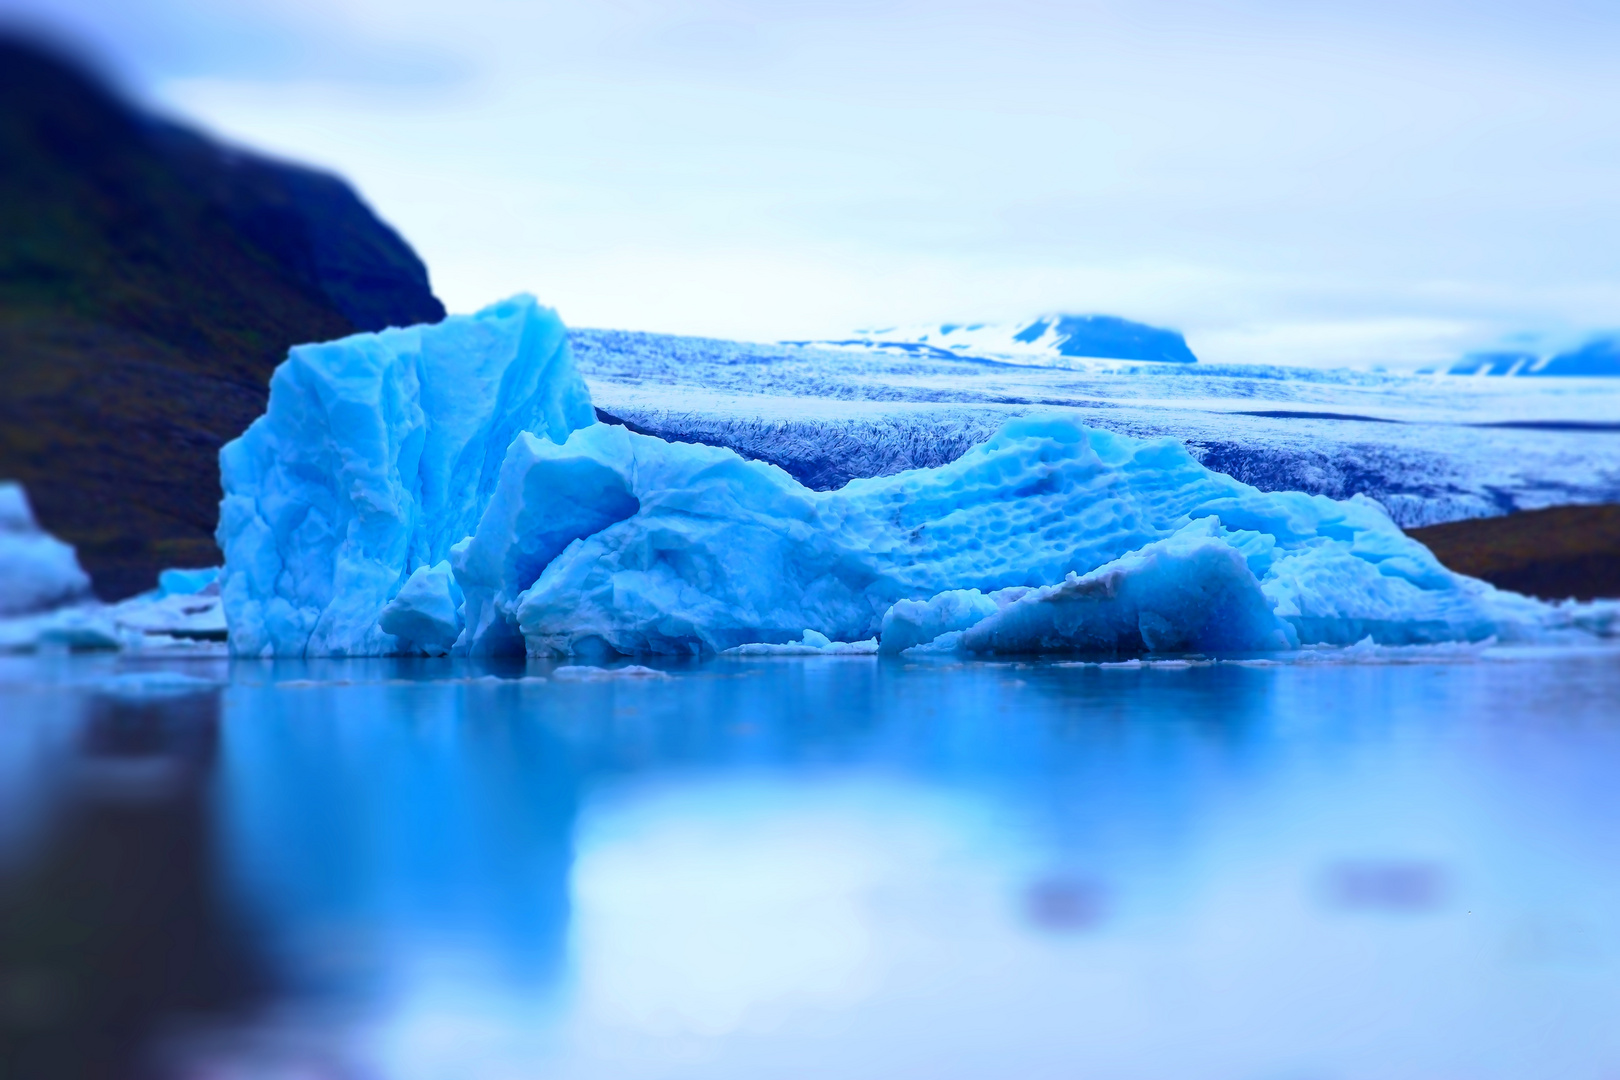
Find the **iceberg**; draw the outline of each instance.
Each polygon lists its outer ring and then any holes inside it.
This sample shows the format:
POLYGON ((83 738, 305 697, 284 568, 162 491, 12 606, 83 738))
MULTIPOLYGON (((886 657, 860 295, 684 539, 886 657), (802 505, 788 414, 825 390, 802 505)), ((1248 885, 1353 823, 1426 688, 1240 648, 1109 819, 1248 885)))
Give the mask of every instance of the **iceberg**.
POLYGON ((973 653, 1068 652, 1115 656, 1284 650, 1303 646, 1508 640, 1612 626, 1616 620, 1511 594, 1450 572, 1371 500, 1261 491, 1201 465, 1176 439, 1140 439, 1088 428, 1072 412, 1015 418, 952 462, 812 491, 781 469, 720 447, 671 442, 596 419, 559 320, 523 296, 436 326, 390 331, 295 349, 273 378, 268 413, 222 453, 221 583, 233 650, 241 656, 518 653, 604 661, 620 655, 761 655, 953 649, 973 653))
POLYGON ((268 411, 221 451, 222 503, 217 538, 226 558, 221 584, 233 652, 249 656, 381 655, 415 650, 379 624, 383 610, 417 570, 446 561, 451 546, 471 533, 490 500, 506 449, 521 431, 562 442, 571 430, 596 422, 587 389, 573 365, 564 328, 555 314, 524 295, 433 325, 355 335, 338 341, 295 347, 272 377, 268 411))

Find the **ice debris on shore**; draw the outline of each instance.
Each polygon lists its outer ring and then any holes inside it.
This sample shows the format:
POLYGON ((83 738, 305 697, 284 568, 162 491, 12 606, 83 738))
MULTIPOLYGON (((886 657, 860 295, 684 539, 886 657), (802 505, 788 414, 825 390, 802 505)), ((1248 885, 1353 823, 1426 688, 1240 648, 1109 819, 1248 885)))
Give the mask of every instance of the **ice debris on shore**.
POLYGON ((1087 428, 1067 414, 1021 417, 951 463, 813 492, 779 469, 713 446, 673 443, 597 422, 556 314, 520 297, 445 323, 296 348, 273 378, 268 413, 222 453, 223 594, 235 653, 255 656, 527 653, 568 657, 826 651, 838 643, 987 653, 1073 652, 1115 656, 1185 652, 1263 652, 1317 644, 1406 644, 1615 630, 1613 606, 1547 605, 1449 572, 1370 500, 1263 492, 1203 467, 1174 439, 1140 440, 1087 428))

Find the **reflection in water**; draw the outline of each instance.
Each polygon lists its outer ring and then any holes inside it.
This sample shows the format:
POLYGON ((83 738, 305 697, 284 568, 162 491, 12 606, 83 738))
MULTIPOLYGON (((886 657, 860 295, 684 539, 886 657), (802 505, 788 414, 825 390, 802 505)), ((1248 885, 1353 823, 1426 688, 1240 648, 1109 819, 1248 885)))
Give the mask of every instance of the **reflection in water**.
POLYGON ((544 682, 545 665, 480 668, 430 661, 235 666, 225 691, 137 704, 65 689, 6 699, 49 728, 63 699, 84 701, 74 766, 41 787, 60 801, 51 826, 6 876, 3 924, 8 1045, 118 1064, 156 1045, 181 1075, 261 1075, 290 1061, 305 1074, 391 1077, 1060 1076, 1602 1076, 1620 1062, 1615 965, 1620 956, 1620 839, 1609 826, 1620 803, 1620 665, 1610 655, 1454 665, 1113 670, 1010 664, 948 666, 824 659, 690 665, 659 681, 544 682), (77 986, 89 1005, 62 1012, 50 978, 77 986), (87 1024, 114 1034, 80 1044, 65 1035, 87 1024), (74 933, 51 936, 48 913, 74 933))
POLYGON ((8 1077, 114 1077, 152 1075, 161 1069, 161 1040, 184 1024, 194 1026, 244 1011, 267 991, 264 970, 250 948, 251 939, 221 903, 209 792, 219 737, 219 694, 215 692, 160 700, 127 700, 114 696, 91 695, 80 730, 76 758, 45 836, 0 879, 0 1057, 8 1077))
POLYGON ((1071 932, 1096 928, 1106 915, 1106 889, 1100 882, 1078 879, 1048 877, 1033 882, 1026 892, 1026 910, 1032 924, 1043 929, 1059 932, 1071 932))
POLYGON ((1360 861, 1342 863, 1330 868, 1327 880, 1330 901, 1348 908, 1412 912, 1429 910, 1438 906, 1444 898, 1445 876, 1442 868, 1433 864, 1418 862, 1393 862, 1360 861))

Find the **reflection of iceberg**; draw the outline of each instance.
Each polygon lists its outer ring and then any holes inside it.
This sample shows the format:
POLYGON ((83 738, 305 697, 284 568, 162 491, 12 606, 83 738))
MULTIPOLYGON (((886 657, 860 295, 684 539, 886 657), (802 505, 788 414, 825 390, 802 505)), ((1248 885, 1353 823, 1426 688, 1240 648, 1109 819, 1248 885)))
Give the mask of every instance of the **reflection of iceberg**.
POLYGON ((558 320, 526 299, 434 326, 298 348, 273 379, 269 412, 222 455, 226 496, 220 530, 233 647, 240 653, 273 655, 420 652, 589 654, 706 653, 752 643, 794 643, 807 630, 846 643, 887 635, 884 651, 930 643, 977 651, 1156 652, 1275 649, 1313 643, 1402 643, 1524 636, 1580 616, 1450 573, 1371 501, 1263 492, 1202 467, 1174 440, 1144 441, 1088 429, 1065 415, 1017 419, 949 465, 851 482, 835 492, 810 491, 782 471, 722 448, 673 443, 596 422, 558 320))

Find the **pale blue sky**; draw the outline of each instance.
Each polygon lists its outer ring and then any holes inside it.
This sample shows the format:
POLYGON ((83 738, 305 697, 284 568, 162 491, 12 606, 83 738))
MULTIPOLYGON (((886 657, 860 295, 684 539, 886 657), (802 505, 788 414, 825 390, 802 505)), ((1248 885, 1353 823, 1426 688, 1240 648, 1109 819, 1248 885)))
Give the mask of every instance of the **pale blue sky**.
POLYGON ((532 290, 572 323, 767 339, 831 335, 868 324, 1014 319, 1053 309, 1109 312, 1179 327, 1205 359, 1416 365, 1529 331, 1554 342, 1620 322, 1620 4, 1585 3, 1233 3, 681 2, 518 3, 513 0, 249 0, 226 6, 206 0, 32 1, 26 9, 84 36, 144 98, 237 141, 329 167, 349 176, 422 253, 447 304, 462 311, 518 290, 532 290))

